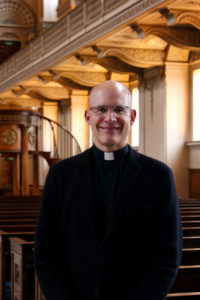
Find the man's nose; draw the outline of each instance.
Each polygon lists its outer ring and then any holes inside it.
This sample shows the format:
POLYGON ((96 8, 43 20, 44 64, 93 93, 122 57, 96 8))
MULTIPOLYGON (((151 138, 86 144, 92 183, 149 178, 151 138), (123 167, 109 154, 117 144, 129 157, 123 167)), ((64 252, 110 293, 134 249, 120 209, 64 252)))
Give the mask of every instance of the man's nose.
POLYGON ((111 108, 109 108, 106 114, 105 119, 107 121, 115 121, 116 119, 116 118, 115 114, 111 108))

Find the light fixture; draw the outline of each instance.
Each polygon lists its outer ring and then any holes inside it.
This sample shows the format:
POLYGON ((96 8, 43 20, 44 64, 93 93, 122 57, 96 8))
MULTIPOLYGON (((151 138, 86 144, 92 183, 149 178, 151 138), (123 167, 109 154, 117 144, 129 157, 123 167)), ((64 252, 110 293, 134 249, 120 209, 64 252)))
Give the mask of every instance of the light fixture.
POLYGON ((19 97, 19 94, 16 90, 12 89, 11 88, 12 93, 17 97, 19 97))
POLYGON ((58 74, 52 70, 48 70, 48 71, 52 76, 53 74, 53 79, 56 79, 54 80, 58 79, 58 74))
POLYGON ((102 50, 95 45, 93 45, 91 46, 93 50, 97 53, 97 57, 100 58, 104 57, 103 56, 103 54, 102 50))
POLYGON ((78 54, 75 55, 75 56, 77 60, 79 60, 81 63, 81 65, 85 65, 86 63, 85 59, 83 58, 85 57, 83 57, 78 54))
POLYGON ((144 38, 145 34, 142 28, 141 28, 135 23, 134 23, 130 25, 131 29, 137 33, 138 40, 139 39, 144 38))
POLYGON ((160 14, 167 20, 167 24, 168 26, 172 25, 176 23, 176 18, 174 14, 170 12, 168 8, 163 8, 159 9, 160 14))
POLYGON ((22 89, 22 90, 25 95, 27 93, 27 89, 21 85, 18 86, 22 89))
POLYGON ((38 76, 39 80, 43 81, 42 82, 42 84, 46 84, 47 82, 45 78, 43 76, 39 75, 38 76))

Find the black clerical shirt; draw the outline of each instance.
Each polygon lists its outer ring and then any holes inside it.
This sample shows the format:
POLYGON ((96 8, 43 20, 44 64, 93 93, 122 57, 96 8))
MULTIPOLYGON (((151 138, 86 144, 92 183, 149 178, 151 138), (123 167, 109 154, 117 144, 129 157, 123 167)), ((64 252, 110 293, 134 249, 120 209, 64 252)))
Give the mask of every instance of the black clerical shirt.
MULTIPOLYGON (((112 221, 112 217, 115 211, 115 206, 118 189, 120 182, 121 172, 124 161, 126 156, 128 152, 128 145, 119 150, 113 152, 113 160, 106 160, 107 155, 103 151, 99 150, 96 146, 93 146, 93 151, 95 178, 94 177, 95 182, 96 200, 95 198, 96 204, 96 231, 98 236, 102 241, 112 221)), ((112 154, 108 153, 112 156, 112 154)))

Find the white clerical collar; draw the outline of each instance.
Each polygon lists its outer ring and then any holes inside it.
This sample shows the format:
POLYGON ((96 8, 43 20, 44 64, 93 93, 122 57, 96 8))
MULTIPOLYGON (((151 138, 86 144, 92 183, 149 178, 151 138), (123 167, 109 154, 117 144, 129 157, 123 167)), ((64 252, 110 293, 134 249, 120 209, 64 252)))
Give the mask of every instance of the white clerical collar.
POLYGON ((114 160, 114 153, 112 152, 104 152, 104 160, 114 160))

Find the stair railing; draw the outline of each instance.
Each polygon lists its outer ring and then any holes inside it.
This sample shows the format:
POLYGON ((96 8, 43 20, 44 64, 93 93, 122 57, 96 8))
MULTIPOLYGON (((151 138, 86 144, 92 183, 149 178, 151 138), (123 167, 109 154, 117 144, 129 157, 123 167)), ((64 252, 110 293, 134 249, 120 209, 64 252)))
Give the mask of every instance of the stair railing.
POLYGON ((51 164, 49 160, 52 160, 52 163, 57 160, 63 159, 81 153, 81 148, 77 140, 71 132, 66 128, 62 125, 55 121, 49 118, 34 112, 34 116, 37 116, 40 120, 40 121, 36 130, 36 141, 38 154, 43 157, 47 159, 48 163, 51 164), (51 136, 49 135, 51 130, 51 136))

